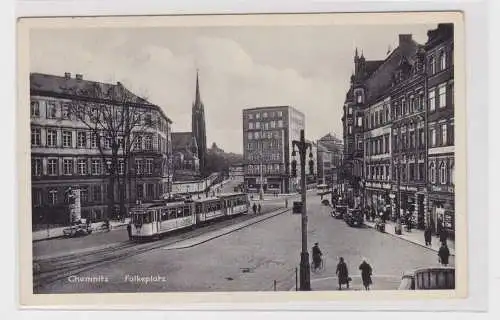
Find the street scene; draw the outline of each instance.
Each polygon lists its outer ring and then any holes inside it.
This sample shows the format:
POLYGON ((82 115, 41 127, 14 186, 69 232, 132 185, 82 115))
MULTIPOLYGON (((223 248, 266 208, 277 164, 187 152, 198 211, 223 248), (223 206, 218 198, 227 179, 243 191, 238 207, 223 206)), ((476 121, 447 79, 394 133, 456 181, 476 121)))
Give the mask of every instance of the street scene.
POLYGON ((30 54, 31 199, 33 286, 34 294, 79 293, 289 291, 455 290, 455 207, 453 23, 409 25, 309 26, 279 27, 172 27, 125 29, 115 28, 35 29, 31 31, 30 54), (292 36, 301 41, 284 41, 292 36))

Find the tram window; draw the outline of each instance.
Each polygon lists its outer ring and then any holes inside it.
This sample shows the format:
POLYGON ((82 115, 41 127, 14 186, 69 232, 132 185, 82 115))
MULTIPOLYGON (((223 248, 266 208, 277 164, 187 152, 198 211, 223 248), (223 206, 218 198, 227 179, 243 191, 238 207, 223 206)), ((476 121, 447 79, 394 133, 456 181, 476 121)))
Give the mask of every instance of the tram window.
POLYGON ((196 204, 196 212, 197 214, 201 213, 201 204, 196 204))
POLYGON ((190 214, 190 209, 187 205, 185 208, 184 206, 184 216, 189 216, 190 214))
POLYGON ((161 209, 161 220, 164 221, 168 219, 168 215, 166 210, 165 209, 161 209))
POLYGON ((169 221, 171 219, 176 219, 176 209, 168 209, 168 217, 169 221))

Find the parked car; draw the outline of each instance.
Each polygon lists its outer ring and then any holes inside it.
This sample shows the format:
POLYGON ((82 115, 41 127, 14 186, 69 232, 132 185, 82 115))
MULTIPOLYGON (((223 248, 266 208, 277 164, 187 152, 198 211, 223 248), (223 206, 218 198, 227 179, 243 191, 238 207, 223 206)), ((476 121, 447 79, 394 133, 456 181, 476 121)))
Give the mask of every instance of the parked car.
POLYGON ((455 289, 455 267, 431 267, 429 268, 422 268, 410 271, 404 273, 398 290, 451 290, 455 289))
POLYGON ((358 227, 362 226, 364 221, 363 216, 362 210, 358 209, 349 208, 348 207, 347 212, 344 216, 344 219, 347 224, 352 227, 356 226, 358 227))
POLYGON ((92 229, 90 225, 85 223, 80 222, 74 224, 67 228, 63 229, 63 235, 67 237, 75 237, 88 235, 92 233, 92 229))
POLYGON ((332 212, 332 216, 337 219, 342 219, 346 213, 347 211, 347 205, 337 205, 332 212))

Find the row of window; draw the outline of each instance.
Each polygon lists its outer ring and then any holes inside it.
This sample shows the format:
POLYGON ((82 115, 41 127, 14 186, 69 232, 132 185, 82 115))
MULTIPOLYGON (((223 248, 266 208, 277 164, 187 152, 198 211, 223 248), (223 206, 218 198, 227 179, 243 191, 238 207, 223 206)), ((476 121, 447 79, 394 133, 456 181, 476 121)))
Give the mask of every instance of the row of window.
POLYGON ((282 140, 270 140, 266 141, 252 141, 247 143, 247 147, 246 149, 247 153, 253 153, 257 151, 272 149, 282 149, 283 144, 282 140))
POLYGON ((264 132, 257 131, 253 132, 248 132, 247 134, 248 140, 267 139, 281 139, 281 132, 279 131, 266 131, 264 132))
MULTIPOLYGON (((448 66, 453 64, 453 63, 452 59, 449 64, 448 57, 448 56, 445 50, 444 49, 439 51, 436 55, 430 55, 429 58, 429 66, 428 71, 429 69, 429 75, 433 75, 439 72, 446 70, 448 66)), ((450 54, 451 59, 453 58, 453 54, 450 54)))
POLYGON ((281 161, 282 159, 282 154, 280 153, 271 153, 267 152, 262 155, 262 158, 260 153, 254 153, 249 153, 247 156, 247 160, 252 161, 261 161, 259 160, 266 161, 281 161))
POLYGON ((389 153, 389 134, 369 139, 365 142, 366 153, 368 156, 375 155, 385 154, 389 153))
POLYGON ((268 118, 283 117, 283 112, 281 111, 271 111, 269 112, 266 111, 262 112, 248 113, 248 119, 251 120, 255 119, 257 120, 262 118, 264 119, 268 118))
POLYGON ((454 145, 454 124, 453 119, 448 123, 446 122, 430 125, 429 131, 430 143, 430 147, 450 146, 454 145))
MULTIPOLYGON (((67 187, 61 188, 47 188, 49 189, 38 188, 34 187, 36 188, 32 188, 32 203, 35 207, 43 205, 41 204, 55 205, 62 204, 67 202, 67 199, 65 197, 65 190, 67 190, 67 187)), ((80 204, 97 203, 101 203, 106 200, 107 194, 107 184, 96 184, 94 185, 87 185, 79 187, 80 191, 80 204)))
MULTIPOLYGON (((425 170, 424 163, 410 163, 408 164, 402 163, 398 165, 393 165, 393 177, 396 182, 398 179, 402 182, 423 182, 425 179, 425 170)), ((429 181, 433 184, 454 184, 454 166, 449 164, 445 161, 441 161, 437 163, 433 161, 429 165, 429 181)), ((365 174, 368 180, 374 180, 387 181, 391 180, 389 165, 387 164, 382 164, 380 165, 367 165, 365 174)))
POLYGON ((403 152, 408 150, 412 150, 425 148, 425 132, 423 128, 417 129, 412 130, 407 126, 404 132, 393 130, 393 152, 397 153, 398 152, 403 152))
MULTIPOLYGON (((50 176, 69 175, 101 175, 109 173, 108 167, 109 163, 102 162, 102 159, 87 159, 59 158, 31 158, 31 168, 32 176, 39 176, 46 175, 50 176)), ((137 174, 152 175, 154 171, 154 159, 135 159, 135 173, 137 174)), ((118 174, 123 175, 125 172, 125 165, 123 160, 120 160, 117 167, 118 174)))
MULTIPOLYGON (((44 114, 47 119, 78 120, 86 121, 93 120, 95 121, 99 118, 113 121, 117 125, 122 123, 122 108, 114 105, 115 110, 106 105, 99 105, 91 104, 87 106, 72 102, 67 102, 57 103, 54 101, 44 101, 32 100, 30 104, 30 113, 32 118, 40 118, 44 114)), ((166 133, 169 129, 167 121, 154 111, 142 111, 137 110, 131 110, 128 116, 133 126, 138 127, 142 125, 152 127, 156 123, 159 130, 166 133)))
POLYGON ((438 162, 432 161, 429 165, 429 180, 433 185, 438 183, 443 184, 448 184, 454 185, 455 181, 454 170, 454 164, 449 165, 447 161, 443 160, 438 162))
POLYGON ((284 168, 285 167, 281 164, 263 164, 262 166, 258 165, 248 165, 246 170, 248 174, 260 174, 262 169, 262 174, 278 174, 282 172, 284 168))
POLYGON ((263 129, 265 130, 277 128, 283 128, 283 120, 277 120, 279 121, 271 120, 273 121, 266 122, 262 122, 256 121, 258 122, 248 122, 248 128, 249 130, 258 129, 263 129))
MULTIPOLYGON (((98 137, 95 132, 83 131, 77 131, 65 129, 44 128, 36 127, 31 127, 31 147, 40 147, 44 146, 49 147, 78 148, 90 148, 95 149, 99 147, 99 141, 100 139, 102 149, 110 149, 113 142, 112 138, 105 136, 98 137)), ((167 140, 160 136, 156 137, 152 134, 141 134, 132 136, 133 143, 132 150, 136 151, 139 150, 158 150, 158 145, 161 150, 167 151, 167 140)), ((122 148, 123 145, 123 136, 117 136, 115 143, 122 148)))

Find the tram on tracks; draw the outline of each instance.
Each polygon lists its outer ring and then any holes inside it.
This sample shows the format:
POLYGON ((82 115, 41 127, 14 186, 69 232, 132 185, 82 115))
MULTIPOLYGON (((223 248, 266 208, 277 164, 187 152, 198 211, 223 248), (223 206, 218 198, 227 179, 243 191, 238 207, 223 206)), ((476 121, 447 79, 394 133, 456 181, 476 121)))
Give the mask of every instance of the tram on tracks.
POLYGON ((131 209, 131 238, 136 240, 143 239, 158 239, 167 234, 177 230, 193 227, 217 220, 248 213, 249 205, 248 195, 245 193, 232 193, 219 195, 215 197, 200 199, 193 199, 189 201, 182 201, 168 202, 159 200, 149 203, 139 205, 131 209))

